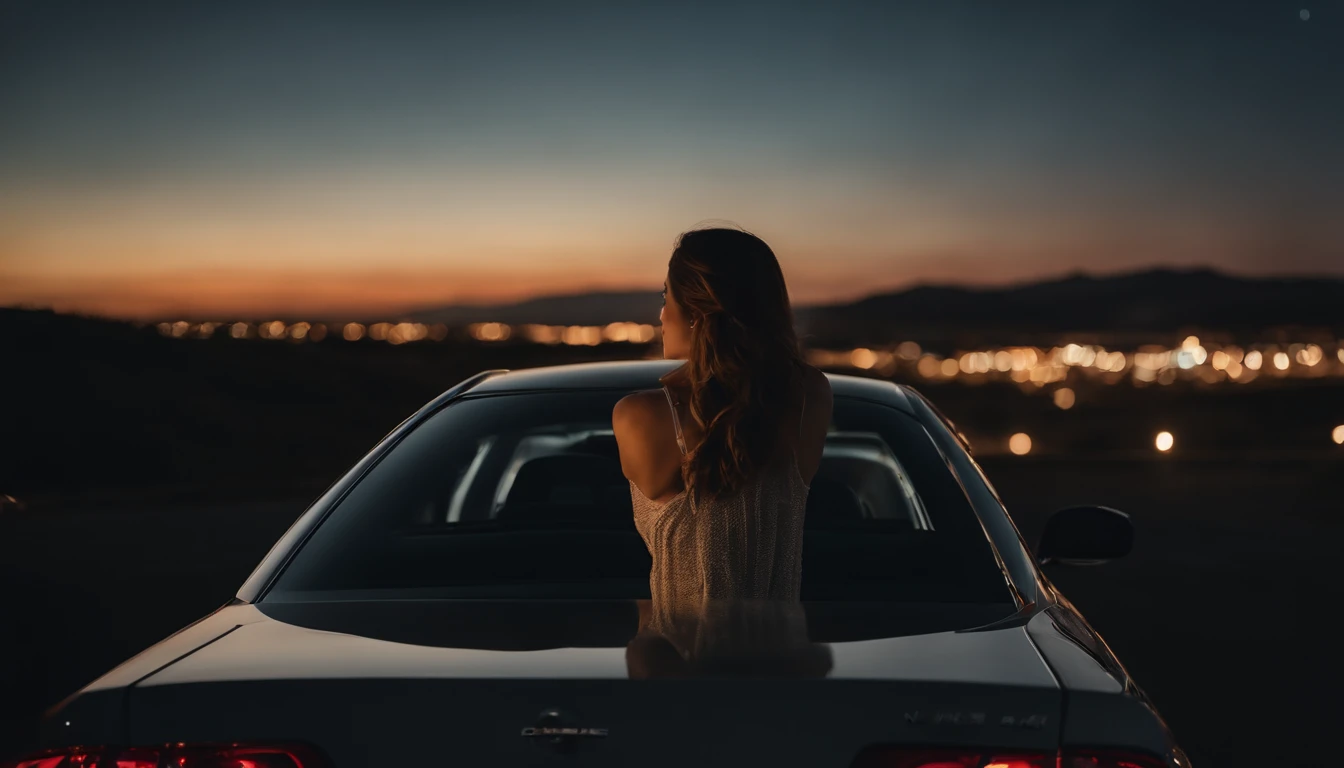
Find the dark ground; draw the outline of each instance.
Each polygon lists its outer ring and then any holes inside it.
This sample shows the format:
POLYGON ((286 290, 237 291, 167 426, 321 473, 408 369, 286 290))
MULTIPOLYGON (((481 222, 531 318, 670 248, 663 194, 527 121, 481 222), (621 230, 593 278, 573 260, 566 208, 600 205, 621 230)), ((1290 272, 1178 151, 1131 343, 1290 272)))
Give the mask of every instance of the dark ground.
MULTIPOLYGON (((226 602, 283 530, 322 489, 400 420, 461 378, 483 369, 643 356, 653 349, 620 344, 588 348, 482 345, 458 337, 439 344, 320 343, 164 339, 151 329, 0 309, 0 357, 6 365, 0 424, 0 492, 28 501, 27 510, 0 512, 0 759, 30 746, 36 714, 134 653, 226 602)), ((1344 531, 1344 448, 1329 442, 1330 427, 1344 422, 1344 384, 1337 378, 1201 388, 1193 385, 1139 388, 1070 381, 1079 401, 1069 412, 1054 408, 1046 391, 1026 393, 1011 385, 917 384, 968 434, 1026 537, 1034 542, 1049 511, 1075 503, 1103 503, 1132 513, 1138 533, 1132 557, 1103 567, 1055 570, 1052 577, 1098 628, 1168 719, 1198 766, 1315 765, 1334 753, 1344 679, 1334 621, 1344 598, 1338 543, 1344 531), (1019 430, 1033 435, 1031 457, 1001 455, 1007 436, 1019 430), (1167 457, 1153 451, 1152 436, 1161 428, 1177 434, 1177 450, 1167 457)))

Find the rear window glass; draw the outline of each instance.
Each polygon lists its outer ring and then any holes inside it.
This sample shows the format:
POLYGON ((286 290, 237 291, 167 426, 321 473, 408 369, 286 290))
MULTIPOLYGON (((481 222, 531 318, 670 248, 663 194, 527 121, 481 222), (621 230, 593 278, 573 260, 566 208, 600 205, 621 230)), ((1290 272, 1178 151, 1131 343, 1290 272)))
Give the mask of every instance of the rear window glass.
MULTIPOLYGON (((563 599, 647 598, 650 558, 633 524, 630 486, 622 474, 609 416, 622 391, 505 394, 464 398, 433 414, 390 449, 315 530, 265 597, 266 601, 429 597, 563 599)), ((979 521, 931 438, 914 418, 891 406, 837 396, 821 467, 811 485, 805 520, 802 590, 804 599, 981 602, 1012 600, 979 521)))

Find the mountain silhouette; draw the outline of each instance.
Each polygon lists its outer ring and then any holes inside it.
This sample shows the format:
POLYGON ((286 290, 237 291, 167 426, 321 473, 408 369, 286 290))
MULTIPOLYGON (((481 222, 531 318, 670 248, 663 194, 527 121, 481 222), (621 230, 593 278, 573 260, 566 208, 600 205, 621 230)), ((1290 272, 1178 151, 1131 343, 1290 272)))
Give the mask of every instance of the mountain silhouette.
MULTIPOLYGON (((1004 287, 978 288, 931 284, 872 296, 852 302, 797 307, 799 330, 816 337, 858 339, 929 338, 972 333, 993 336, 1003 334, 1081 332, 1114 333, 1170 333, 1199 328, 1244 332, 1287 326, 1344 330, 1344 280, 1333 278, 1253 278, 1233 276, 1207 269, 1183 270, 1161 269, 1109 276, 1071 275, 1058 279, 1004 287)), ((414 321, 455 325, 478 322, 535 323, 558 325, 597 325, 628 321, 656 324, 661 300, 657 292, 611 291, 548 296, 507 304, 457 304, 411 312, 414 321)))
POLYGON ((1344 327, 1344 280, 1327 278, 1240 278, 1209 270, 1159 270, 1101 277, 1073 275, 1056 280, 1016 286, 983 289, 943 286, 922 286, 899 292, 872 296, 852 303, 802 308, 798 320, 807 333, 822 337, 929 337, 963 333, 988 335, 1075 332, 1158 334, 1199 328, 1235 332, 1256 332, 1284 326, 1330 329, 1344 327))

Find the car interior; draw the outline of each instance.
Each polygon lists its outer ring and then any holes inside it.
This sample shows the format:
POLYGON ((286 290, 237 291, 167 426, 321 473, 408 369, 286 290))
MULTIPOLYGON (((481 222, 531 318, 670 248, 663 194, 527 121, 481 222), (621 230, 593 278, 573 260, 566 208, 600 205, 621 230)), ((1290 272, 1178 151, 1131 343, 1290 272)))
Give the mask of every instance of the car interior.
MULTIPOLYGON (((449 524, 491 520, 504 523, 547 522, 591 523, 627 527, 632 519, 631 489, 621 470, 615 437, 609 427, 575 425, 550 427, 536 432, 492 436, 479 442, 475 456, 457 478, 452 492, 423 506, 416 522, 422 525, 449 524)), ((805 525, 812 528, 841 528, 878 522, 915 530, 932 530, 929 515, 903 467, 878 435, 853 432, 834 432, 828 435, 821 465, 811 484, 805 525)))

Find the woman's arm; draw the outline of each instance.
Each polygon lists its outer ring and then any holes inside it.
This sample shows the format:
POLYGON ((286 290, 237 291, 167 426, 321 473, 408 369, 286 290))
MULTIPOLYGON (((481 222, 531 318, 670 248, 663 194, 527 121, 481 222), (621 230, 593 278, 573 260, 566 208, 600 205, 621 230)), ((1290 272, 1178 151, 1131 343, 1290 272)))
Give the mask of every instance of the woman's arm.
POLYGON ((631 481, 646 498, 657 501, 676 494, 682 489, 681 456, 665 397, 661 391, 635 393, 619 400, 612 414, 613 430, 617 441, 623 474, 631 481))

